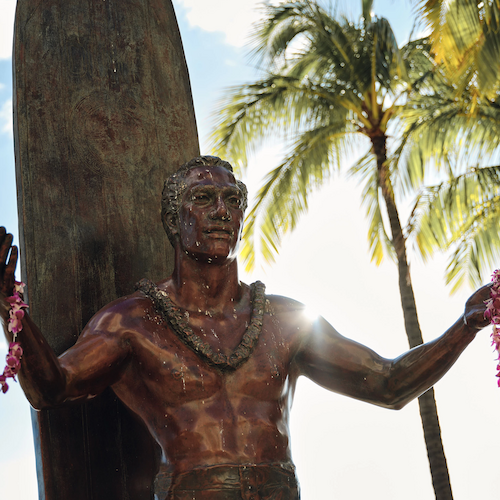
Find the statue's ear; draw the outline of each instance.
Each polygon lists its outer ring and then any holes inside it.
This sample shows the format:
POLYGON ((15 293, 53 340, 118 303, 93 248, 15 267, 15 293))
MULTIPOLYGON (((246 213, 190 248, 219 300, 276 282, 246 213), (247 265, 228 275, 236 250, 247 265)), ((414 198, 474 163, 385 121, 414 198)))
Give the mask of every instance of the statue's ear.
POLYGON ((173 214, 165 214, 164 217, 163 221, 164 225, 168 228, 171 234, 176 235, 179 233, 178 217, 177 217, 173 214))

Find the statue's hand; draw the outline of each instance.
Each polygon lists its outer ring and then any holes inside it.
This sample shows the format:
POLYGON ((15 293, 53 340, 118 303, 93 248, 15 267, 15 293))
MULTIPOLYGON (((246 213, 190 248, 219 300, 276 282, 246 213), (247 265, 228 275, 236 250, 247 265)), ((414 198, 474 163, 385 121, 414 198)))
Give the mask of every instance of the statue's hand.
POLYGON ((0 227, 0 314, 4 319, 8 319, 8 314, 9 306, 4 299, 7 297, 12 296, 15 282, 15 272, 18 256, 18 250, 16 246, 12 246, 13 237, 11 234, 7 233, 4 227, 0 227))
POLYGON ((467 300, 463 317, 465 324, 471 328, 478 330, 486 327, 491 322, 483 316, 486 309, 485 301, 489 299, 492 283, 487 285, 480 288, 467 300))

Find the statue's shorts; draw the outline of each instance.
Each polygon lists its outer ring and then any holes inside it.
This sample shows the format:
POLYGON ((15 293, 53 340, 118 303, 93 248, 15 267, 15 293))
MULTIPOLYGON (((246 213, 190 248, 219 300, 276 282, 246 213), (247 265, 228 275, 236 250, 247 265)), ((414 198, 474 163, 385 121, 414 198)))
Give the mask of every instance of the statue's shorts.
POLYGON ((268 465, 214 466, 194 470, 176 475, 160 473, 155 482, 155 499, 162 500, 299 500, 299 486, 296 478, 294 466, 290 464, 268 465))

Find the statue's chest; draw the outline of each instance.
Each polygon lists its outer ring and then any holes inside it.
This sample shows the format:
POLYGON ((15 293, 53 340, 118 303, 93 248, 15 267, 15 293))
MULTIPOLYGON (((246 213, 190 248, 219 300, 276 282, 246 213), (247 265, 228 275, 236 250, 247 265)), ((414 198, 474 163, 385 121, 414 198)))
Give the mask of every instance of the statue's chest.
MULTIPOLYGON (((265 319, 258 339, 252 347, 246 358, 235 368, 214 364, 211 359, 182 339, 166 325, 159 325, 155 332, 146 336, 141 336, 134 347, 135 356, 133 376, 142 378, 143 382, 154 395, 168 405, 175 405, 196 400, 206 400, 223 394, 227 397, 236 398, 243 395, 271 400, 279 397, 283 394, 287 381, 291 356, 290 347, 274 323, 265 319)), ((210 338, 211 342, 206 341, 214 354, 223 353, 227 360, 239 345, 233 340, 228 349, 224 344, 224 337, 220 334, 217 338, 210 338)), ((234 334, 241 336, 241 331, 234 334)))

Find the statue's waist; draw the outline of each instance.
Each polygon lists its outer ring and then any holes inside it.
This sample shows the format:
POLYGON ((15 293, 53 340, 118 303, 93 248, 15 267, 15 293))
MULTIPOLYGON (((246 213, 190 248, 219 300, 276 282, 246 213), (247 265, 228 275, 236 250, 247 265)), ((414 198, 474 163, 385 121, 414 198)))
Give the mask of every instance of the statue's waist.
POLYGON ((189 493, 191 498, 197 498, 197 492, 218 492, 227 495, 220 498, 232 498, 231 491, 235 494, 235 498, 242 498, 237 495, 251 495, 247 498, 273 498, 276 491, 281 491, 286 495, 281 498, 298 499, 298 483, 296 477, 294 464, 288 463, 227 465, 220 465, 198 468, 177 474, 164 471, 160 471, 155 480, 155 492, 158 497, 172 499, 183 498, 181 492, 189 493), (166 496, 169 491, 171 496, 166 496))

